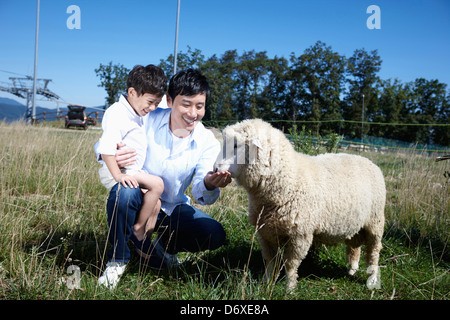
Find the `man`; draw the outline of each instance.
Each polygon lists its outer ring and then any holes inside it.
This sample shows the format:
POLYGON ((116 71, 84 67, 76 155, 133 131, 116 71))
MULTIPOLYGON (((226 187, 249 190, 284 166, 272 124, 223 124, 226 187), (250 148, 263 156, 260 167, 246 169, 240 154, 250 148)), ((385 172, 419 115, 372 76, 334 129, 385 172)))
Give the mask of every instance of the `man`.
MULTIPOLYGON (((221 224, 198 209, 191 206, 189 197, 185 195, 186 188, 192 183, 192 194, 196 202, 203 205, 212 204, 218 199, 220 193, 219 188, 224 187, 231 182, 230 172, 212 173, 213 165, 220 151, 220 145, 211 132, 205 129, 201 121, 204 115, 210 90, 206 78, 195 70, 189 69, 178 73, 170 79, 167 100, 169 109, 157 109, 144 118, 148 144, 144 168, 149 173, 160 177, 164 183, 164 191, 161 196, 161 209, 156 222, 155 231, 158 235, 153 244, 147 239, 139 241, 133 233, 133 226, 142 205, 142 191, 138 188, 125 188, 118 183, 111 189, 107 204, 109 231, 108 239, 113 248, 109 253, 109 261, 103 274, 99 279, 99 283, 115 288, 130 258, 130 250, 127 244, 128 240, 132 240, 139 255, 147 260, 150 266, 156 268, 169 268, 178 265, 176 253, 183 251, 193 252, 216 249, 224 244, 226 236, 221 224)), ((119 168, 133 163, 134 151, 122 146, 115 155, 119 168)))

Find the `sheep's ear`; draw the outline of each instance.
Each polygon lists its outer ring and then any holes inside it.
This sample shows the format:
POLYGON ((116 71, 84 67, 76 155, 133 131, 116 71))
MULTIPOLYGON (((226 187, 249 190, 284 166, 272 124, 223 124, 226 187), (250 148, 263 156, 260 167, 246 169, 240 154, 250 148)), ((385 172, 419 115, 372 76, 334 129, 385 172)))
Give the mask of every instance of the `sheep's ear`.
POLYGON ((254 158, 252 159, 256 160, 256 158, 258 158, 260 162, 267 166, 270 166, 270 157, 269 155, 265 154, 264 149, 260 140, 258 139, 252 139, 252 141, 251 141, 253 146, 256 146, 257 152, 256 152, 258 156, 254 155, 254 158))
POLYGON ((262 150, 262 148, 263 150, 262 145, 259 139, 253 139, 252 142, 255 146, 262 150))

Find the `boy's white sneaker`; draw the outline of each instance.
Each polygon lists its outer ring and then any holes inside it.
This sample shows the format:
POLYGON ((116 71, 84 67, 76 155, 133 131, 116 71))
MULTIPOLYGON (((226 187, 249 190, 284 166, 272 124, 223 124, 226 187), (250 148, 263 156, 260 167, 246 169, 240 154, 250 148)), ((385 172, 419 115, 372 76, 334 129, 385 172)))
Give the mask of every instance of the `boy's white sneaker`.
POLYGON ((125 271, 127 264, 123 262, 111 262, 111 261, 106 264, 106 268, 102 275, 102 276, 99 277, 98 284, 101 285, 105 286, 112 290, 116 287, 120 279, 120 278, 125 271))

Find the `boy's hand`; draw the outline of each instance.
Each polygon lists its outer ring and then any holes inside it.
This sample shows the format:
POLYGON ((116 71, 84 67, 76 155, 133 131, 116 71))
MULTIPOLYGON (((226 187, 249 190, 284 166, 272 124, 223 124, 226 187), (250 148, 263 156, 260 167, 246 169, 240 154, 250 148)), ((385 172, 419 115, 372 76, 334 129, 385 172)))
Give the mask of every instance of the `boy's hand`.
POLYGON ((125 174, 119 174, 119 175, 115 177, 115 180, 120 183, 122 183, 125 188, 127 188, 127 184, 130 188, 138 188, 139 186, 139 185, 136 179, 132 176, 125 174))
POLYGON ((135 160, 136 154, 135 150, 134 150, 130 148, 122 148, 126 145, 122 142, 119 142, 117 146, 117 150, 115 154, 115 159, 117 164, 119 168, 123 168, 132 164, 135 163, 136 159, 135 160))
POLYGON ((219 172, 215 172, 209 171, 211 172, 208 172, 204 179, 204 182, 205 186, 208 190, 212 190, 216 188, 222 188, 227 186, 231 181, 231 175, 232 174, 227 171, 219 172))

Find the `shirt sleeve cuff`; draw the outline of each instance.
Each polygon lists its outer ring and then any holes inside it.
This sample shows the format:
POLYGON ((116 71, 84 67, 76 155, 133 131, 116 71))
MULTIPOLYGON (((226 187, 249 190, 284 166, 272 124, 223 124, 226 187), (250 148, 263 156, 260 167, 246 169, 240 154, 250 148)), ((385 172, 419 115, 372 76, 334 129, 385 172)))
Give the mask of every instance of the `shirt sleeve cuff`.
POLYGON ((202 205, 208 205, 213 203, 217 200, 220 195, 220 189, 216 188, 212 190, 208 190, 205 185, 203 180, 197 184, 197 188, 193 188, 192 193, 197 203, 201 204, 202 205))

